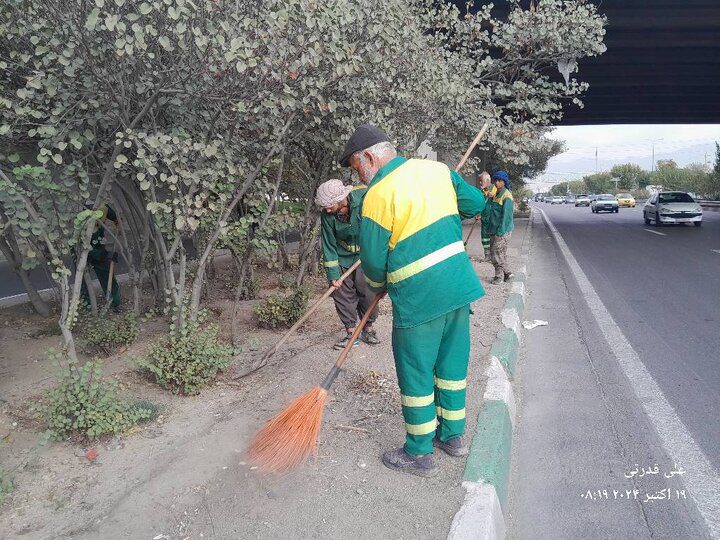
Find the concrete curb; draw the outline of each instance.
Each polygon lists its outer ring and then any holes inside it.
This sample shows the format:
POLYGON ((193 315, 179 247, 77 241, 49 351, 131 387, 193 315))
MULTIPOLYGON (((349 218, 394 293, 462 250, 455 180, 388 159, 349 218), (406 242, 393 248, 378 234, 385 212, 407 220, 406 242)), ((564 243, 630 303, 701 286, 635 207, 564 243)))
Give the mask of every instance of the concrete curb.
MULTIPOLYGON (((447 540, 485 539, 490 540, 504 539, 506 535, 506 525, 503 512, 508 493, 512 438, 516 415, 516 405, 512 386, 521 338, 520 328, 525 306, 525 296, 526 266, 516 274, 501 316, 503 327, 497 334, 490 351, 490 364, 486 370, 487 384, 464 472, 463 485, 467 492, 463 503, 453 519, 447 540)), ((524 242, 521 248, 521 259, 525 265, 528 258, 532 220, 532 215, 528 221, 524 242)))

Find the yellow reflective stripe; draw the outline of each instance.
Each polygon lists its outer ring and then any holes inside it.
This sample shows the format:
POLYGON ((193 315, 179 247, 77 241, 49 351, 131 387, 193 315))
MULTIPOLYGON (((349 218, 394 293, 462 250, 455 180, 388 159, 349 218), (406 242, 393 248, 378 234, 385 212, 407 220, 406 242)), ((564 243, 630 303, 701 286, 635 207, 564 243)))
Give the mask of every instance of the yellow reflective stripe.
POLYGON ((463 420, 466 416, 466 412, 465 408, 458 410, 452 410, 444 409, 440 407, 436 407, 437 416, 439 416, 446 420, 463 420))
POLYGON ((463 241, 458 241, 445 246, 399 269, 387 274, 388 282, 393 283, 397 283, 429 268, 465 250, 463 241))
POLYGON ((452 380, 438 379, 440 378, 435 377, 435 386, 440 389, 447 390, 462 390, 466 388, 467 384, 466 379, 456 381, 452 380))
POLYGON ((434 402, 434 394, 423 396, 416 397, 403 395, 401 393, 401 402, 403 406, 410 407, 421 407, 433 404, 434 402))
POLYGON ((437 424, 437 420, 436 419, 420 424, 410 424, 406 423, 405 425, 407 433, 414 435, 425 435, 434 432, 436 428, 437 424))
POLYGON ((337 240, 337 243, 348 251, 352 253, 356 253, 360 251, 360 247, 357 245, 348 244, 340 240, 337 240))
POLYGON ((323 262, 323 266, 327 268, 340 266, 339 265, 339 261, 335 260, 336 261, 327 261, 323 262))
POLYGON ((375 282, 365 275, 365 279, 368 284, 372 287, 377 289, 381 288, 385 286, 385 282, 375 282))

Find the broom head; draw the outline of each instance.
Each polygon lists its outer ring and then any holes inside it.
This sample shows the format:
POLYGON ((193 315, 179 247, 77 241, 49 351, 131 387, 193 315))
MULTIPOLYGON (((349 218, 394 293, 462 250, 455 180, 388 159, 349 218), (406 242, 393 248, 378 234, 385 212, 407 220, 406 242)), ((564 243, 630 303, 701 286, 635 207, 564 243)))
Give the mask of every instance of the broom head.
POLYGON ((254 436, 248 448, 248 455, 250 459, 261 471, 271 473, 280 473, 287 472, 299 466, 312 454, 316 455, 318 438, 327 394, 326 390, 319 385, 294 401, 276 416, 265 424, 254 436))

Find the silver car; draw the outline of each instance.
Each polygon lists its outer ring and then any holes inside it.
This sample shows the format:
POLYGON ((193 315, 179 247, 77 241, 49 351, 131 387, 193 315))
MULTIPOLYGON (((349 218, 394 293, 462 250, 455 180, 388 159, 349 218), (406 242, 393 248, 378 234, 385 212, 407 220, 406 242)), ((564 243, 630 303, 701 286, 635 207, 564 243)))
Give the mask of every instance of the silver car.
POLYGON ((581 206, 587 206, 589 207, 591 202, 589 196, 585 194, 580 194, 576 196, 575 201, 575 205, 576 207, 581 206))
POLYGON ((616 199, 613 195, 607 194, 600 194, 592 201, 590 206, 593 213, 598 213, 602 211, 613 212, 618 213, 620 208, 616 199))
POLYGON ((703 212, 701 207, 690 194, 683 192, 661 192, 653 195, 645 204, 643 211, 644 220, 645 224, 650 224, 652 219, 657 227, 666 224, 676 224, 693 223, 695 227, 700 227, 702 223, 703 212))

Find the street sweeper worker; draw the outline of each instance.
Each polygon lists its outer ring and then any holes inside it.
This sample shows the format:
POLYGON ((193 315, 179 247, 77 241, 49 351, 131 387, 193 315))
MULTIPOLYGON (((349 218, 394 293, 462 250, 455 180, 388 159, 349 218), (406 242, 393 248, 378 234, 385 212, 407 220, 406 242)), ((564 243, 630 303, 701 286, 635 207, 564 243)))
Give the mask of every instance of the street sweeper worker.
MULTIPOLYGON (((489 232, 489 227, 487 213, 483 211, 481 222, 481 239, 483 250, 483 259, 488 258, 489 254, 490 241, 491 239, 489 232)), ((480 181, 480 187, 485 197, 487 207, 487 201, 495 195, 495 187, 492 183, 491 175, 487 171, 483 171, 480 175, 479 179, 480 181)))
POLYGON ((511 280, 513 276, 507 262, 507 250, 510 240, 511 233, 514 227, 513 217, 514 211, 514 205, 509 177, 506 171, 501 170, 493 173, 492 177, 495 187, 495 192, 489 199, 484 212, 484 220, 486 217, 488 224, 488 232, 490 236, 490 258, 495 270, 495 276, 491 283, 497 284, 511 280))
POLYGON ((444 164, 435 161, 400 157, 386 135, 375 126, 367 124, 358 127, 347 142, 340 165, 352 167, 368 187, 363 204, 360 231, 360 245, 362 265, 368 283, 375 292, 387 290, 393 305, 392 347, 400 389, 406 436, 404 447, 383 454, 383 463, 389 468, 422 476, 434 476, 438 471, 432 455, 434 445, 454 456, 465 456, 468 450, 464 440, 466 380, 470 347, 469 325, 470 303, 484 295, 484 291, 464 249, 461 219, 475 217, 483 211, 486 199, 481 191, 465 182, 463 178, 444 164))
MULTIPOLYGON (((334 345, 335 349, 344 349, 352 335, 358 321, 366 312, 374 296, 366 283, 363 271, 360 266, 343 280, 339 279, 358 259, 360 254, 359 235, 362 201, 367 190, 366 186, 345 186, 341 180, 331 179, 320 185, 317 190, 315 200, 316 204, 321 210, 321 239, 323 254, 323 264, 327 279, 336 289, 332 295, 338 315, 345 328, 345 335, 334 345)), ((371 327, 377 316, 377 308, 375 308, 359 338, 371 345, 379 343, 376 331, 371 327)), ((357 339, 353 346, 360 345, 357 339)))

